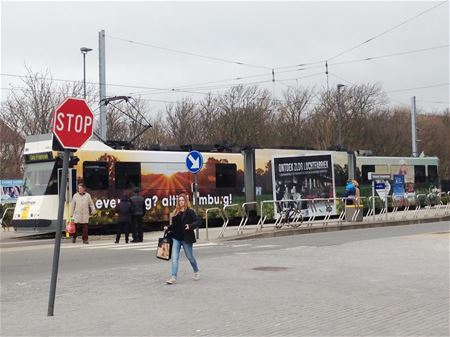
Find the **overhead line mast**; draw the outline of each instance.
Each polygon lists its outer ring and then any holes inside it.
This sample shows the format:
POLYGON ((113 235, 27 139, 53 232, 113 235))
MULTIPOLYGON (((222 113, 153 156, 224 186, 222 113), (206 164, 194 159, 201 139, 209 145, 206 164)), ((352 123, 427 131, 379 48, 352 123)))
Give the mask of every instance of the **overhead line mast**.
POLYGON ((106 77, 105 54, 105 30, 101 30, 99 33, 99 96, 100 102, 99 100, 100 112, 100 119, 99 130, 101 139, 107 140, 107 134, 106 111, 106 105, 105 101, 106 97, 106 77))

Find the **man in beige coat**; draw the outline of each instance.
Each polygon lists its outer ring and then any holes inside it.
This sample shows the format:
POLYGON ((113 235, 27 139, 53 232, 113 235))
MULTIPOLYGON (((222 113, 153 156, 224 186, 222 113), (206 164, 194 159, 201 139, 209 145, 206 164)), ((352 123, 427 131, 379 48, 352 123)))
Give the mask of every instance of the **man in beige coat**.
POLYGON ((88 227, 89 219, 90 215, 95 213, 95 207, 90 194, 86 192, 84 184, 80 183, 78 186, 78 191, 73 197, 70 207, 70 214, 71 218, 74 218, 75 225, 75 232, 73 235, 72 242, 76 243, 77 231, 80 225, 82 225, 82 238, 84 244, 88 244, 88 227))

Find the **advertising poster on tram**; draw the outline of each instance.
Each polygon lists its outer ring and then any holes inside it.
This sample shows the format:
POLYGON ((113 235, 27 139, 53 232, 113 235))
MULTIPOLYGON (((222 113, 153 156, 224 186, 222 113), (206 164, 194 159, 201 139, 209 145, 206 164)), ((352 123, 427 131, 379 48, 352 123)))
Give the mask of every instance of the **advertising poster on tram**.
POLYGON ((12 180, 0 180, 0 199, 2 204, 5 203, 16 203, 17 199, 20 195, 23 183, 23 181, 19 179, 14 179, 12 180))
POLYGON ((283 208, 290 207, 296 207, 301 210, 303 216, 310 216, 314 215, 318 216, 325 215, 331 212, 332 216, 336 214, 335 192, 334 169, 333 167, 332 154, 326 155, 310 155, 298 156, 274 157, 272 161, 273 183, 274 189, 273 194, 274 200, 281 201, 286 200, 286 202, 281 202, 277 203, 277 211, 280 212, 283 208))

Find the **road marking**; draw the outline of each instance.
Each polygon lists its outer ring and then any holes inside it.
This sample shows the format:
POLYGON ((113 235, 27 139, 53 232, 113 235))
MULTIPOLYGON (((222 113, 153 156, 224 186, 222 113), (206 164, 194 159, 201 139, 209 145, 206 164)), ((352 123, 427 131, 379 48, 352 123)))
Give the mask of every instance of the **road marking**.
POLYGON ((87 245, 80 242, 79 244, 67 243, 63 245, 61 245, 61 248, 67 249, 74 248, 80 248, 87 249, 96 247, 107 246, 114 244, 114 243, 109 242, 107 243, 103 243, 87 244, 87 245))
POLYGON ((246 243, 248 244, 239 244, 227 245, 227 247, 235 248, 240 247, 244 247, 252 245, 250 244, 246 243))
MULTIPOLYGON (((18 241, 6 242, 2 242, 1 245, 10 245, 24 243, 33 243, 33 241, 31 238, 30 240, 18 241)), ((39 242, 53 242, 56 240, 54 239, 42 239, 44 240, 39 240, 39 242)))
MULTIPOLYGON (((202 243, 196 244, 194 245, 194 249, 201 248, 205 248, 211 246, 215 246, 219 244, 214 242, 210 242, 208 243, 202 243)), ((147 251, 156 250, 156 247, 151 247, 153 248, 150 248, 136 249, 142 251, 147 251)))
POLYGON ((146 243, 144 244, 127 244, 113 247, 110 249, 119 250, 136 249, 144 247, 144 248, 151 247, 157 247, 157 243, 146 243))
POLYGON ((255 246, 251 248, 269 248, 278 247, 281 245, 261 245, 259 246, 255 246))

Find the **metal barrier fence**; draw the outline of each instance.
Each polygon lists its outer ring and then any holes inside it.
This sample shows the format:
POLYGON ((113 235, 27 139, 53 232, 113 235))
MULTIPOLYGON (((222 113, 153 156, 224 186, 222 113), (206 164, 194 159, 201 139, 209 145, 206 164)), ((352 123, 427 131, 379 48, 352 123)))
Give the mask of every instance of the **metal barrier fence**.
POLYGON ((215 207, 217 208, 212 208, 206 209, 206 219, 205 223, 206 229, 206 240, 209 240, 208 231, 208 213, 214 211, 218 211, 218 212, 221 217, 224 223, 225 221, 225 219, 222 212, 222 210, 223 209, 215 207))
POLYGON ((325 227, 332 223, 338 223, 362 221, 368 222, 373 221, 387 221, 392 220, 426 218, 432 216, 444 216, 450 214, 450 192, 418 194, 411 199, 405 198, 396 198, 392 196, 387 196, 387 200, 378 196, 362 197, 358 199, 341 197, 337 198, 327 198, 284 200, 264 200, 260 202, 248 202, 241 205, 237 204, 226 205, 222 208, 210 208, 206 210, 206 237, 208 241, 208 214, 213 211, 217 211, 223 220, 223 224, 219 233, 218 238, 224 237, 226 229, 230 221, 230 211, 234 209, 241 217, 237 230, 237 235, 243 234, 250 218, 249 206, 253 205, 260 210, 259 219, 256 225, 256 231, 261 231, 263 227, 272 227, 274 231, 286 226, 295 228, 304 225, 308 227, 319 224, 325 227), (347 204, 349 200, 356 203, 349 218, 347 212, 349 208, 347 204), (316 220, 317 216, 322 218, 316 220), (306 208, 302 209, 305 204, 306 208))

